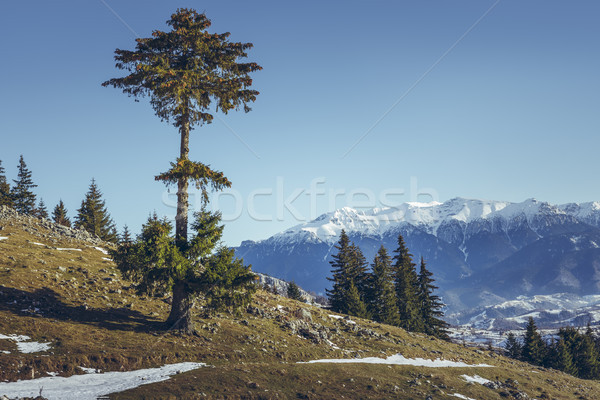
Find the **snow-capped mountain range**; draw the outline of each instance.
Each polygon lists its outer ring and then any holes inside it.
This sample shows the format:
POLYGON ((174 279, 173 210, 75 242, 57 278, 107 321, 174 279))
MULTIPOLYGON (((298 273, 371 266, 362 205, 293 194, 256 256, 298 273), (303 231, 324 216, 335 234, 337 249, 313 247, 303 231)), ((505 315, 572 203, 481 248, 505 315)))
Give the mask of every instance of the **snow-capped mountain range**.
POLYGON ((337 242, 342 229, 348 232, 360 232, 364 235, 381 236, 402 224, 409 224, 437 236, 439 229, 455 223, 467 225, 475 221, 484 220, 501 222, 524 218, 531 226, 535 225, 534 220, 542 214, 550 214, 568 216, 597 225, 600 217, 600 202, 572 203, 556 206, 530 198, 521 203, 455 198, 442 203, 438 202, 423 203, 419 202, 406 202, 397 207, 378 208, 359 210, 347 207, 322 215, 310 222, 298 225, 274 236, 274 240, 286 242, 302 239, 308 234, 326 243, 337 242))
POLYGON ((382 243, 391 253, 395 248, 398 235, 402 234, 415 259, 423 255, 434 275, 444 299, 453 311, 484 305, 491 305, 523 295, 538 295, 564 292, 582 295, 597 294, 600 287, 600 202, 556 205, 531 199, 518 203, 458 198, 442 202, 420 203, 414 202, 405 203, 395 208, 377 208, 366 210, 358 210, 346 207, 320 216, 312 221, 296 226, 262 241, 245 241, 235 251, 253 266, 254 270, 287 280, 293 280, 306 289, 321 293, 329 286, 330 260, 340 233, 343 228, 370 261, 382 243))

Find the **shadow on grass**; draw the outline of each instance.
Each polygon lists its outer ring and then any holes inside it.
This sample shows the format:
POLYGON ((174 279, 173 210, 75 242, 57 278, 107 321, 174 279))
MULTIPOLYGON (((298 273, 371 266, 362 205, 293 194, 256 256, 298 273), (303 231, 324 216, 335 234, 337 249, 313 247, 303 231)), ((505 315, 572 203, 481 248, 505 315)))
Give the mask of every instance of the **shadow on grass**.
POLYGON ((165 330, 169 328, 162 322, 147 316, 137 311, 126 308, 117 308, 99 309, 68 305, 63 302, 57 292, 49 288, 43 288, 30 292, 8 287, 0 286, 0 310, 6 310, 18 315, 45 318, 51 318, 64 321, 72 321, 96 326, 112 330, 143 332, 165 330))

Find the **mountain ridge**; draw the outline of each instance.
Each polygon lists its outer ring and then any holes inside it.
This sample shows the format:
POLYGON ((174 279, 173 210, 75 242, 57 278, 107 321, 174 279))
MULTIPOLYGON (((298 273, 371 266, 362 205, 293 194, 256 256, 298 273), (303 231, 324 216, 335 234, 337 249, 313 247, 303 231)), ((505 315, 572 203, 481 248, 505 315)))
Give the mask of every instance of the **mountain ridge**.
POLYGON ((595 251, 600 241, 600 202, 570 203, 555 205, 531 198, 519 203, 489 200, 467 199, 458 197, 444 202, 419 203, 415 202, 404 203, 398 207, 357 210, 347 207, 324 214, 312 221, 297 225, 262 241, 244 241, 236 250, 237 254, 254 265, 256 271, 287 280, 294 280, 303 287, 322 294, 329 284, 326 279, 330 272, 329 261, 342 228, 361 249, 369 262, 381 244, 391 250, 395 249, 398 235, 402 234, 415 259, 423 255, 431 269, 449 306, 454 309, 466 308, 492 301, 508 300, 517 293, 530 295, 547 294, 550 287, 560 291, 572 290, 579 295, 586 295, 594 287, 600 287, 600 251, 595 251), (503 286, 485 279, 492 274, 500 277, 506 268, 520 286, 504 282, 503 286), (526 278, 527 269, 539 271, 538 281, 526 278), (558 284, 544 288, 542 279, 553 278, 558 284), (517 260, 519 266, 516 270, 506 263, 508 259, 517 260), (542 276, 546 267, 554 276, 542 276), (578 246, 574 242, 581 237, 586 237, 578 246))

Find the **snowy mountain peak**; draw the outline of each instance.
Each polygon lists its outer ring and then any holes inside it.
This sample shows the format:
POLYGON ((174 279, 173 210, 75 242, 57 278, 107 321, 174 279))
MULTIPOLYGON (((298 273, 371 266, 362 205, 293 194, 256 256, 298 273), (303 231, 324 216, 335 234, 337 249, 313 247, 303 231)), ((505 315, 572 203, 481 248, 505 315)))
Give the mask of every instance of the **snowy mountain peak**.
POLYGON ((567 215, 589 222, 597 223, 600 219, 600 202, 580 203, 573 203, 557 206, 531 198, 519 203, 500 201, 462 198, 458 197, 442 202, 407 202, 396 207, 378 208, 359 210, 347 207, 323 214, 314 220, 291 228, 273 237, 276 241, 289 241, 310 239, 327 243, 335 242, 343 229, 349 233, 359 233, 363 235, 378 236, 384 235, 387 231, 408 224, 435 235, 442 224, 453 223, 468 224, 474 221, 498 218, 509 220, 519 217, 525 217, 530 223, 535 216, 560 214, 567 215))

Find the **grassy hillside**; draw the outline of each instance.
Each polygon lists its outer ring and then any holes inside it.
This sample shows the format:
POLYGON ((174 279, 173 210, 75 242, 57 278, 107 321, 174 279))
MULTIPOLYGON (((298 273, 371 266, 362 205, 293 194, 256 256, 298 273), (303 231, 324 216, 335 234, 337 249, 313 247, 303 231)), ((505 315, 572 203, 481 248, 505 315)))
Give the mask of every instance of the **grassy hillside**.
POLYGON ((21 353, 13 340, 0 339, 0 380, 30 379, 46 376, 49 371, 65 376, 84 373, 79 367, 89 367, 109 371, 129 370, 185 361, 205 362, 209 366, 175 376, 170 380, 111 395, 111 399, 287 398, 456 399, 462 396, 474 399, 600 399, 600 383, 573 378, 560 372, 535 367, 508 359, 491 352, 469 348, 368 321, 332 317, 328 311, 259 291, 252 306, 242 315, 218 315, 209 319, 197 319, 198 335, 187 337, 165 330, 161 323, 168 316, 169 298, 139 298, 120 277, 114 265, 102 251, 108 245, 65 236, 56 232, 56 227, 38 220, 19 217, 0 220, 0 260, 0 334, 30 335, 31 340, 50 344, 50 350, 37 353, 21 353), (463 362, 470 365, 487 364, 491 367, 437 368, 393 365, 357 364, 304 364, 298 363, 322 358, 387 357, 398 353, 407 358, 443 359, 463 362), (468 383, 462 375, 479 376, 494 382, 487 387, 477 383, 468 383))

